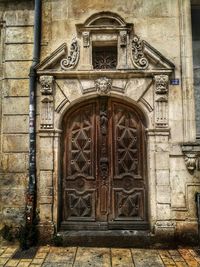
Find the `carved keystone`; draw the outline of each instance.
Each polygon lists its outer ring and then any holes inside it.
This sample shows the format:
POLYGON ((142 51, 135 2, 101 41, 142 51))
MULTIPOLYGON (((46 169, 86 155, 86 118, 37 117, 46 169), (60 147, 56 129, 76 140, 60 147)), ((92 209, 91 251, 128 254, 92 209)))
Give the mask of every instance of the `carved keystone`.
POLYGON ((105 77, 102 77, 96 80, 95 81, 95 87, 98 93, 102 95, 103 94, 108 94, 110 91, 112 87, 112 80, 105 77))

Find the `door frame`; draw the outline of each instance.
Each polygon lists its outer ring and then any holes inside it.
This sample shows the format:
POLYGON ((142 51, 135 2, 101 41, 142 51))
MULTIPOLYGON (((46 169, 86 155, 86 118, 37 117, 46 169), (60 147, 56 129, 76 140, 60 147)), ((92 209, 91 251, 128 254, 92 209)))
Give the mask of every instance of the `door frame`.
MULTIPOLYGON (((60 136, 60 172, 58 192, 59 199, 58 204, 59 209, 58 210, 58 219, 57 221, 58 225, 58 229, 60 228, 60 224, 62 220, 62 211, 61 213, 63 202, 63 195, 62 197, 63 192, 62 188, 63 170, 63 132, 60 136)), ((143 159, 145 162, 144 170, 145 182, 146 180, 145 199, 144 204, 146 207, 146 215, 148 224, 149 226, 149 200, 148 202, 149 196, 149 185, 147 167, 148 169, 147 155, 147 151, 148 139, 146 133, 144 132, 143 136, 141 137, 146 139, 146 143, 143 141, 146 145, 143 149, 144 154, 143 155, 143 159)), ((146 116, 145 115, 145 114, 137 104, 132 101, 125 100, 115 96, 109 96, 107 97, 114 101, 128 106, 137 114, 145 128, 147 128, 148 121, 146 116)), ((81 101, 79 101, 73 105, 70 105, 70 106, 65 113, 64 112, 62 118, 61 122, 61 126, 65 117, 67 117, 69 113, 71 113, 76 109, 77 109, 87 103, 89 103, 94 100, 98 98, 99 97, 95 95, 81 101)), ((147 224, 145 224, 144 229, 148 228, 147 224)), ((143 229, 138 228, 141 230, 143 229)))

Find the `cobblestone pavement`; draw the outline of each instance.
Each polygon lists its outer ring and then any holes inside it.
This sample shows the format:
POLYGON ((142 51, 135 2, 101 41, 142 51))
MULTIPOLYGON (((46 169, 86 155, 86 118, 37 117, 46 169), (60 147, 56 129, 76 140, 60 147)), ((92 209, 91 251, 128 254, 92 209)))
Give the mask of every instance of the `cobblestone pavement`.
POLYGON ((18 248, 15 246, 0 246, 0 266, 13 267, 15 266, 20 267, 40 267, 38 266, 47 267, 151 267, 175 266, 182 267, 190 266, 193 267, 200 266, 200 256, 196 253, 194 249, 184 248, 173 250, 164 250, 142 249, 132 249, 100 248, 72 247, 63 247, 41 246, 33 259, 12 259, 13 255, 18 248))

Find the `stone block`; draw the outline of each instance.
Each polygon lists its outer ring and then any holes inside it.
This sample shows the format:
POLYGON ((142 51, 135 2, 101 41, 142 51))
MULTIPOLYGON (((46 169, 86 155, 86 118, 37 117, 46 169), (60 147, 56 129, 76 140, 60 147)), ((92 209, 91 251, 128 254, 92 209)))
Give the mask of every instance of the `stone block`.
POLYGON ((31 65, 31 60, 30 62, 28 61, 22 62, 24 61, 17 61, 13 62, 12 61, 8 62, 5 62, 5 78, 28 78, 29 74, 30 67, 31 65))
POLYGON ((20 27, 16 27, 12 26, 14 27, 7 27, 6 29, 5 42, 8 43, 33 43, 33 28, 32 26, 20 27))
POLYGON ((170 220, 171 218, 171 214, 170 205, 168 204, 157 204, 157 220, 170 220))
POLYGON ((26 173, 1 173, 0 184, 0 188, 18 188, 25 189, 27 188, 28 178, 28 174, 26 173))
POLYGON ((24 115, 18 115, 14 116, 3 116, 3 132, 6 133, 28 133, 29 127, 29 117, 24 115))
POLYGON ((46 222, 51 220, 52 218, 52 204, 40 204, 40 212, 39 217, 40 215, 40 221, 42 222, 46 222))
POLYGON ((180 192, 180 191, 178 192, 174 190, 172 190, 171 193, 171 205, 173 209, 186 209, 186 199, 185 192, 180 192))
POLYGON ((169 170, 157 170, 156 175, 156 179, 157 185, 162 186, 160 185, 165 186, 169 186, 170 183, 169 170))
POLYGON ((15 79, 10 80, 8 79, 4 80, 3 85, 3 95, 6 96, 25 96, 29 96, 29 82, 28 78, 26 79, 19 79, 13 80, 15 79))
POLYGON ((24 134, 18 135, 20 134, 16 134, 14 135, 4 135, 3 138, 3 151, 6 152, 28 152, 29 150, 29 136, 24 134))
POLYGON ((25 172, 27 171, 28 163, 28 158, 26 154, 22 153, 17 153, 13 154, 3 154, 2 159, 2 163, 1 161, 2 167, 3 172, 7 172, 20 173, 25 172))
POLYGON ((21 189, 2 189, 0 192, 0 200, 2 205, 5 206, 11 207, 14 206, 24 206, 25 202, 25 190, 21 189))
POLYGON ((68 6, 66 4, 66 0, 60 0, 58 6, 57 2, 52 2, 52 19, 53 21, 58 20, 63 20, 68 18, 68 6))
POLYGON ((151 79, 138 78, 136 79, 131 79, 128 83, 126 87, 126 96, 131 97, 129 98, 136 100, 134 101, 138 101, 144 92, 148 87, 148 90, 150 90, 149 86, 151 83, 151 79))
MULTIPOLYGON (((6 21, 6 25, 9 26, 33 26, 34 22, 34 10, 33 3, 30 1, 26 2, 28 3, 23 2, 23 8, 19 6, 17 7, 20 9, 16 9, 16 3, 12 5, 12 9, 5 12, 4 15, 4 20, 6 21)), ((11 9, 11 6, 10 7, 11 9)))
POLYGON ((169 126, 171 130, 170 132, 171 134, 171 139, 173 142, 177 142, 179 143, 183 142, 183 121, 179 120, 169 120, 169 126))
POLYGON ((20 61, 27 60, 32 60, 33 56, 33 45, 31 44, 7 44, 5 48, 5 61, 9 61, 22 60, 20 61))
POLYGON ((155 153, 156 165, 156 169, 159 170, 168 170, 169 168, 169 153, 167 152, 157 152, 155 153))
POLYGON ((5 207, 4 209, 3 207, 2 214, 2 220, 5 224, 8 223, 12 223, 19 224, 24 222, 24 216, 25 208, 21 207, 20 208, 14 207, 5 207))
POLYGON ((20 114, 24 115, 28 115, 29 113, 29 98, 27 97, 10 97, 8 98, 4 98, 3 101, 3 114, 8 115, 12 114, 15 115, 15 114, 20 115, 20 114))
POLYGON ((67 98, 68 98, 70 102, 77 99, 78 98, 82 96, 82 93, 80 83, 79 84, 78 80, 57 80, 57 84, 58 83, 60 88, 62 88, 63 92, 67 98))
POLYGON ((157 185, 157 202, 161 204, 170 204, 171 200, 171 195, 170 197, 171 192, 170 187, 165 185, 157 185))
POLYGON ((40 154, 40 160, 39 162, 40 170, 53 170, 54 165, 53 162, 53 151, 49 149, 41 149, 40 154))
POLYGON ((177 156, 171 156, 170 159, 170 168, 171 172, 176 171, 181 171, 185 172, 184 178, 185 177, 189 177, 189 174, 186 169, 184 158, 183 156, 179 157, 181 156, 175 157, 177 156))
POLYGON ((53 176, 52 171, 40 171, 39 185, 40 191, 43 188, 48 187, 52 187, 53 183, 52 179, 52 177, 53 179, 52 174, 53 176))

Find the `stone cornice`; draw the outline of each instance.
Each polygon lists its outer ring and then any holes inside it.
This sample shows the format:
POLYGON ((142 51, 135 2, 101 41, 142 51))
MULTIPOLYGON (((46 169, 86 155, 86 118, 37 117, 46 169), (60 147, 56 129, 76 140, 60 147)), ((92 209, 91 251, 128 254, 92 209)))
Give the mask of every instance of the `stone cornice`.
POLYGON ((55 70, 49 69, 51 70, 38 70, 37 72, 38 76, 46 75, 50 75, 55 77, 56 78, 84 78, 95 79, 99 77, 105 76, 109 78, 119 78, 117 79, 126 78, 134 78, 145 77, 152 78, 155 76, 153 75, 168 74, 168 75, 172 74, 173 70, 161 69, 157 70, 159 69, 152 70, 154 69, 148 70, 134 70, 136 69, 130 70, 132 69, 126 70, 82 70, 84 71, 79 70, 65 71, 59 70, 55 70))

